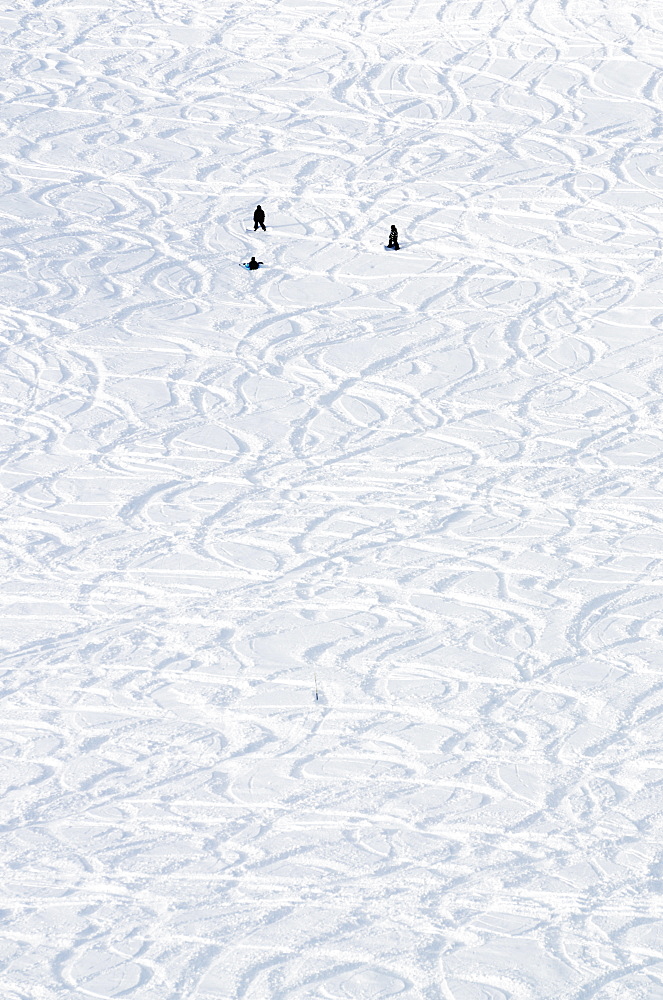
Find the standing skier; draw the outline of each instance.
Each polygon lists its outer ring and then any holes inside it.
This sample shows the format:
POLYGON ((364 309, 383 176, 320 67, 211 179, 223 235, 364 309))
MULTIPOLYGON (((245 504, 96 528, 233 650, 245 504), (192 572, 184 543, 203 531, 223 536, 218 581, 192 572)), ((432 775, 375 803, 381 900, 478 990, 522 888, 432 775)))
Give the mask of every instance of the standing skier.
POLYGON ((260 225, 263 231, 266 231, 266 227, 264 223, 265 218, 265 214, 263 209, 262 209, 261 205, 257 205, 253 215, 254 225, 254 231, 258 231, 257 230, 260 225))
POLYGON ((390 231, 388 244, 388 248, 391 248, 395 250, 399 250, 398 236, 398 232, 396 226, 392 223, 390 231))
POLYGON ((264 262, 257 262, 254 256, 252 256, 249 262, 242 265, 251 270, 255 270, 259 268, 264 262))

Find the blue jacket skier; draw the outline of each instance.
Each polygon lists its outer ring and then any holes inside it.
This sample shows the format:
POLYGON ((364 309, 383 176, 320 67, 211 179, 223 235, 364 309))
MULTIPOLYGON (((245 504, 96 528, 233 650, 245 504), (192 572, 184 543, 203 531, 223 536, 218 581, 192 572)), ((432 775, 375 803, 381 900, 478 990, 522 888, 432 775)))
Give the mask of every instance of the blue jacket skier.
POLYGON ((263 264, 263 262, 257 262, 254 255, 252 256, 249 262, 242 265, 246 267, 251 270, 255 270, 259 268, 259 266, 263 264))

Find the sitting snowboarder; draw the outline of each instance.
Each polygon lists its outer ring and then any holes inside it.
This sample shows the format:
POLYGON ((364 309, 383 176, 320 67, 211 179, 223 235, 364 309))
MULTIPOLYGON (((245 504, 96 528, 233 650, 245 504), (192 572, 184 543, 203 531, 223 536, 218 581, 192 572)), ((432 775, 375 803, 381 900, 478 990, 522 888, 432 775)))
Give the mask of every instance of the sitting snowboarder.
POLYGON ((253 255, 248 263, 243 263, 243 266, 251 270, 255 270, 259 268, 264 262, 257 262, 253 255))
POLYGON ((392 224, 391 227, 389 236, 388 247, 395 250, 399 250, 398 236, 398 232, 396 226, 392 224))
POLYGON ((257 230, 260 225, 263 231, 266 231, 265 220, 265 215, 264 211, 261 206, 262 205, 257 205, 256 209, 255 209, 253 218, 254 222, 254 231, 258 231, 257 230))

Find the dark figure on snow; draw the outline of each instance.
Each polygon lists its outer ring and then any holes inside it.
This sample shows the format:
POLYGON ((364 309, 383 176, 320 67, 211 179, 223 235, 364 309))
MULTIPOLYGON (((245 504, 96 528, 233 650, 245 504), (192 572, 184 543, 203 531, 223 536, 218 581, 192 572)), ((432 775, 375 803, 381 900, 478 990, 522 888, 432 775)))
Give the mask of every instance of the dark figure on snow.
POLYGON ((388 247, 395 250, 399 250, 398 236, 398 232, 396 226, 392 224, 391 227, 389 236, 388 247))
POLYGON ((259 226, 261 227, 263 231, 267 231, 264 223, 265 217, 264 211, 259 204, 255 209, 253 218, 254 222, 254 231, 257 231, 259 226))
POLYGON ((252 256, 249 262, 242 265, 251 270, 255 270, 259 268, 259 266, 263 264, 263 262, 257 262, 254 255, 252 256))

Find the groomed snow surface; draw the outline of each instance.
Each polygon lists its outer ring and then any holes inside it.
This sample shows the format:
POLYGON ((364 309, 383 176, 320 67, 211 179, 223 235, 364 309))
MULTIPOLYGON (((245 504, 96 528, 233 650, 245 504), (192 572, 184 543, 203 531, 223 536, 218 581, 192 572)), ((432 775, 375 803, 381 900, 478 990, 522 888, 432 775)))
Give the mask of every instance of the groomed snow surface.
POLYGON ((68 1000, 75 997, 187 1000, 652 1000, 663 997, 663 427, 661 418, 663 298, 663 4, 654 0, 121 0, 17 0, 2 13, 0 144, 3 560, 0 994, 3 1000, 68 1000), (399 227, 401 252, 384 251, 391 222, 399 227), (266 208, 267 233, 252 232, 256 203, 266 208), (267 266, 254 274, 237 266, 254 253, 267 266))

